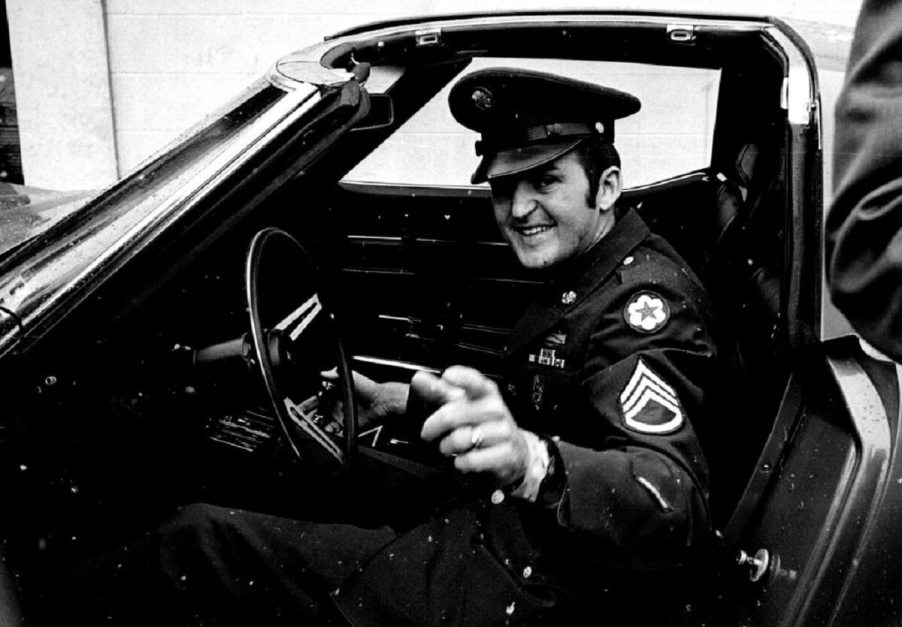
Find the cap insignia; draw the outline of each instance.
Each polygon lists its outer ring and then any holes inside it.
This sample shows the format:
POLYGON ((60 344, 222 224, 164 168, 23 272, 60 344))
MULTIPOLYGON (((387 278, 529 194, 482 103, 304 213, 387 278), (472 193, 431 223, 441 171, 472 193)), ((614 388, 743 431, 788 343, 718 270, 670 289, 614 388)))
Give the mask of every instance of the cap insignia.
POLYGON ((494 105, 494 97, 490 91, 482 87, 478 87, 473 90, 471 97, 474 106, 479 110, 483 112, 489 111, 494 105))

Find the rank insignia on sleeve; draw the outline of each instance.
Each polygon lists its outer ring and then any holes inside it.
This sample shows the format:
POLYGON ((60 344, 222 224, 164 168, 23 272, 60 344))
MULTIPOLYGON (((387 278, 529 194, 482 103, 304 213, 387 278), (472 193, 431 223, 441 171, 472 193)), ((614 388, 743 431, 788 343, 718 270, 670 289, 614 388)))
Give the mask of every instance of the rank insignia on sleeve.
POLYGON ((664 298, 651 291, 642 291, 632 296, 624 309, 624 319, 630 327, 642 333, 652 333, 662 328, 670 318, 670 306, 664 298))
POLYGON ((620 395, 621 410, 626 426, 638 432, 649 434, 667 434, 678 430, 684 422, 684 413, 674 388, 647 366, 640 357, 629 381, 620 395))

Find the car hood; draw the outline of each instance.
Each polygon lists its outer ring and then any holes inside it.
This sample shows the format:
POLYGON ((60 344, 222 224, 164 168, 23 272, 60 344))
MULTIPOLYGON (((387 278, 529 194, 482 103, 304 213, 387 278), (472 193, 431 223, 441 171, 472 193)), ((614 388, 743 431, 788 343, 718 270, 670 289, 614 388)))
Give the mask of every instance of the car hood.
POLYGON ((63 192, 17 185, 3 185, 0 189, 0 260, 18 248, 37 237, 58 222, 86 204, 89 199, 95 195, 96 191, 75 191, 63 192))

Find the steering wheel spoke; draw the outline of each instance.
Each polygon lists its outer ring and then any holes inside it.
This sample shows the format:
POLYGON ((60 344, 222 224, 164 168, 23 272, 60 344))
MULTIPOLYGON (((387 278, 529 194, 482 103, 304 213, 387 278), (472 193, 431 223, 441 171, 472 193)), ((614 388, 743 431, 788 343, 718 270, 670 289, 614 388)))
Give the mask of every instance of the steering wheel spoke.
POLYGON ((303 459, 313 446, 324 451, 343 464, 349 464, 356 451, 357 420, 350 369, 334 317, 324 303, 324 293, 318 271, 304 248, 290 234, 275 228, 266 228, 257 233, 252 240, 247 254, 245 271, 246 293, 254 356, 283 433, 292 451, 303 459), (341 428, 333 428, 331 417, 324 414, 320 403, 325 399, 323 373, 334 369, 338 376, 335 382, 342 409, 341 428))

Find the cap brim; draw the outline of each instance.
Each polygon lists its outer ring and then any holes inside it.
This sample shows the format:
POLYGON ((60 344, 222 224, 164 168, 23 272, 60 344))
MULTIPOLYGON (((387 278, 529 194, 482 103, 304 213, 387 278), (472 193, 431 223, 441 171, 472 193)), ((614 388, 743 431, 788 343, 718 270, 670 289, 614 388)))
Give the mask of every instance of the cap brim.
POLYGON ((518 174, 546 164, 553 161, 574 149, 584 138, 571 139, 566 141, 538 143, 519 147, 514 149, 501 151, 484 157, 471 178, 471 183, 476 184, 497 178, 518 174))

